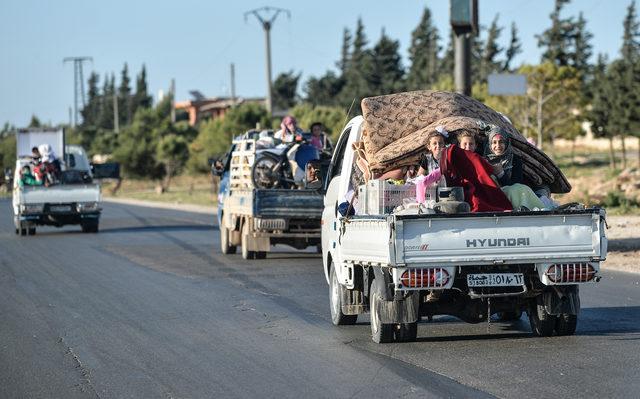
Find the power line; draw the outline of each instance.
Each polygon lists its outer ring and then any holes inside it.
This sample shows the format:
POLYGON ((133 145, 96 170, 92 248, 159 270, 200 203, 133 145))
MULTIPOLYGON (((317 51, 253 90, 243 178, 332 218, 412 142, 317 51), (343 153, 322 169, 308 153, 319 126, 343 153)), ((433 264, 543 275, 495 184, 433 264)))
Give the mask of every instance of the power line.
POLYGON ((93 57, 83 56, 81 57, 65 57, 63 60, 63 64, 65 64, 72 61, 74 64, 74 117, 73 119, 74 123, 74 127, 78 125, 80 108, 84 108, 85 104, 84 82, 82 66, 84 61, 89 61, 93 62, 93 57), (81 107, 79 107, 79 102, 81 102, 81 107))
POLYGON ((271 70, 271 55, 270 34, 270 30, 277 17, 281 13, 286 13, 288 18, 290 19, 290 11, 285 9, 267 6, 249 11, 244 13, 245 22, 248 15, 254 15, 262 25, 265 35, 266 59, 267 91, 266 102, 266 106, 269 116, 272 116, 272 93, 271 70))

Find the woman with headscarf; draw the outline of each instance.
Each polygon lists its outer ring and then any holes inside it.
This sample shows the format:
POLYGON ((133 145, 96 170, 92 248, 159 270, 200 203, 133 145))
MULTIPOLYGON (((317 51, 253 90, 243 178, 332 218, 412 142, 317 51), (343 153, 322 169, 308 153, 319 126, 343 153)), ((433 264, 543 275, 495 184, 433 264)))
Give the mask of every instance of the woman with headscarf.
POLYGON ((296 136, 302 134, 303 132, 297 125, 296 119, 292 116, 285 116, 282 121, 281 125, 281 129, 274 134, 274 138, 279 139, 286 143, 293 142, 296 136))
POLYGON ((521 158, 513 153, 512 147, 508 133, 503 129, 494 125, 490 125, 487 134, 487 142, 485 148, 485 157, 494 168, 494 173, 502 190, 506 195, 510 201, 514 210, 532 210, 536 209, 541 210, 546 208, 544 204, 536 195, 530 187, 522 183, 523 181, 523 168, 521 158))

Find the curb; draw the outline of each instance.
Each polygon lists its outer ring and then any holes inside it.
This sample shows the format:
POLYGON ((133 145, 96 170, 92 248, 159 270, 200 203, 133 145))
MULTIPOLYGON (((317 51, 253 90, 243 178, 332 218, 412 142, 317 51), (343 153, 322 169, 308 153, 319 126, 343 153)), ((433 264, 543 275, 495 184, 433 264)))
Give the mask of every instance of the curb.
POLYGON ((207 206, 190 204, 172 203, 165 203, 152 201, 132 199, 125 198, 103 197, 102 201, 106 202, 146 207, 162 209, 167 209, 212 215, 217 214, 218 206, 207 206))

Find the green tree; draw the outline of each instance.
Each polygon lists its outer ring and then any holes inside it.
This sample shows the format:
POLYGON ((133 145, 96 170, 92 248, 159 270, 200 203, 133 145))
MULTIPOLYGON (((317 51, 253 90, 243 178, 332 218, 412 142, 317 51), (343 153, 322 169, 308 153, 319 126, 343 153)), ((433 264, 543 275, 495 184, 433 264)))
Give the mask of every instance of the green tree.
POLYGON ((338 96, 344 86, 344 80, 331 71, 328 71, 325 75, 320 77, 321 78, 310 77, 305 84, 306 101, 315 105, 339 105, 338 96))
POLYGON ((368 84, 372 95, 376 95, 389 94, 398 91, 402 91, 404 84, 403 79, 404 73, 399 52, 399 42, 388 37, 383 30, 380 39, 372 49, 371 66, 371 72, 367 75, 368 84))
POLYGON ((337 64, 337 66, 340 72, 342 78, 345 74, 349 64, 350 54, 350 50, 352 37, 348 29, 345 27, 343 31, 343 37, 341 49, 341 57, 337 64))
POLYGON ((182 136, 176 134, 170 133, 159 139, 156 150, 156 156, 158 161, 164 168, 164 177, 162 185, 163 192, 169 190, 171 179, 179 173, 189 158, 189 150, 187 140, 182 136))
POLYGON ((504 28, 498 26, 498 22, 499 14, 496 14, 487 32, 487 38, 483 47, 480 61, 479 82, 485 82, 489 74, 501 69, 501 64, 497 58, 503 50, 498 44, 498 40, 503 29, 504 28))
POLYGON ((152 106, 152 99, 148 92, 147 82, 146 77, 146 68, 144 64, 143 65, 141 71, 137 76, 136 81, 136 89, 132 101, 132 113, 134 114, 140 108, 148 108, 152 106))
POLYGON ((572 48, 572 42, 575 35, 575 24, 572 18, 562 18, 560 15, 563 7, 571 1, 569 0, 556 0, 554 10, 550 15, 551 23, 551 27, 546 30, 540 35, 536 35, 538 42, 538 46, 545 49, 542 55, 542 62, 548 61, 560 66, 565 66, 570 65, 572 48))
POLYGON ((571 138, 579 131, 580 117, 580 75, 576 69, 570 66, 559 66, 549 62, 538 65, 524 65, 517 72, 527 75, 528 91, 526 96, 487 96, 486 101, 487 105, 507 115, 518 129, 526 136, 537 136, 538 147, 542 148, 543 142, 549 143, 553 154, 553 141, 558 137, 571 138))
POLYGON ((112 73, 110 77, 107 75, 104 80, 102 92, 98 122, 97 126, 104 129, 110 130, 114 130, 114 117, 113 98, 115 94, 115 78, 112 73))
POLYGON ((583 82, 589 79, 592 67, 589 61, 592 55, 592 46, 590 42, 594 36, 586 28, 586 21, 583 16, 583 13, 581 12, 575 25, 573 41, 573 48, 571 65, 581 73, 581 79, 583 82))
POLYGON ((505 59, 502 67, 502 71, 511 71, 511 64, 516 55, 522 52, 521 43, 518 37, 517 28, 515 22, 512 22, 511 29, 511 36, 510 40, 509 45, 505 52, 505 59))
POLYGON ((610 118, 611 111, 614 106, 612 92, 612 86, 608 79, 607 72, 607 62, 605 54, 599 54, 597 63, 594 68, 593 79, 590 86, 591 100, 591 106, 586 116, 591 125, 591 130, 596 137, 601 137, 609 139, 609 149, 610 165, 611 169, 616 169, 616 162, 613 141, 615 135, 610 129, 612 124, 610 118))
POLYGON ((342 106, 349 106, 354 100, 356 112, 360 112, 360 100, 364 97, 371 95, 371 90, 368 83, 368 77, 372 67, 371 53, 366 47, 368 43, 364 30, 364 25, 359 17, 357 24, 351 52, 346 71, 344 75, 345 83, 340 96, 342 106))
POLYGON ((30 128, 37 128, 42 127, 42 124, 38 117, 36 115, 32 115, 28 126, 30 128))
POLYGON ((100 96, 100 92, 98 87, 99 81, 99 75, 92 71, 88 80, 88 96, 87 103, 81 111, 82 119, 82 127, 93 126, 97 126, 99 116, 101 99, 100 96))
POLYGON ((128 125, 131 121, 133 113, 132 112, 132 102, 131 93, 130 80, 128 72, 128 66, 126 62, 121 73, 121 78, 117 93, 118 97, 118 114, 119 122, 121 126, 128 125))
POLYGON ((296 74, 292 71, 279 74, 276 78, 273 84, 273 105, 275 109, 284 110, 288 109, 296 103, 296 93, 298 84, 301 74, 296 74))
POLYGON ((4 169, 12 169, 15 167, 16 157, 16 143, 15 128, 7 123, 6 122, 0 134, 0 165, 2 169, 0 173, 4 173, 4 169))
POLYGON ((428 89, 437 81, 439 61, 438 55, 440 51, 438 30, 433 23, 429 8, 425 6, 420 23, 412 33, 411 40, 411 44, 409 48, 409 57, 411 64, 407 76, 407 85, 408 89, 413 90, 428 89))

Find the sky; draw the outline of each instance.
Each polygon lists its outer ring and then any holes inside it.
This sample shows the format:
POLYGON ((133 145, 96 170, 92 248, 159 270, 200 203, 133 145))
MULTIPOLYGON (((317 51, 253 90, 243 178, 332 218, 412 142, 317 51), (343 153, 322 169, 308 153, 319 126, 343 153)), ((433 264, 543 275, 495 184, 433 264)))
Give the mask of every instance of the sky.
MULTIPOLYGON (((191 99, 188 91, 197 90, 207 96, 230 96, 230 64, 235 63, 236 95, 243 97, 264 97, 266 89, 264 32, 256 18, 250 15, 245 19, 243 13, 266 5, 290 10, 290 18, 280 13, 271 29, 272 77, 282 72, 293 71, 302 74, 301 83, 311 76, 319 76, 334 68, 339 57, 344 27, 354 32, 358 17, 362 18, 370 45, 379 39, 383 28, 388 36, 399 41, 404 64, 408 65, 407 52, 413 31, 418 24, 425 6, 429 8, 442 38, 446 38, 449 31, 449 1, 373 0, 285 0, 255 1, 185 0, 177 1, 155 0, 1 0, 0 9, 0 124, 8 122, 19 127, 26 126, 33 115, 51 124, 68 122, 74 99, 74 69, 71 63, 63 64, 63 58, 73 56, 91 56, 94 62, 84 64, 85 85, 90 72, 95 71, 102 77, 115 72, 118 83, 123 64, 127 62, 133 83, 142 66, 146 65, 149 90, 155 99, 159 91, 167 92, 172 78, 176 83, 176 101, 191 99)), ((499 24, 504 27, 500 40, 501 46, 507 47, 512 22, 516 23, 523 50, 514 61, 514 65, 539 62, 541 53, 534 36, 550 26, 549 16, 554 6, 554 0, 478 0, 480 24, 487 27, 498 13, 499 24)), ((563 16, 576 16, 582 11, 593 36, 593 54, 604 53, 611 59, 618 57, 623 29, 622 24, 630 0, 574 0, 563 9, 563 16)))

